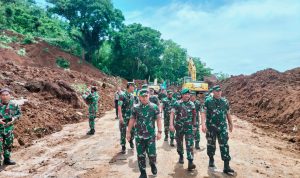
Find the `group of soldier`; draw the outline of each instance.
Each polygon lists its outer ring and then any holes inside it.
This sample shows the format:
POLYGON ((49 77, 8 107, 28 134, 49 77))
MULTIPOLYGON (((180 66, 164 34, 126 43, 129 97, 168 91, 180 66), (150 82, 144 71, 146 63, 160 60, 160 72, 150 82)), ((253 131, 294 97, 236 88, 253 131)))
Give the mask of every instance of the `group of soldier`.
POLYGON ((134 97, 132 93, 135 86, 133 82, 128 81, 126 91, 118 93, 117 112, 117 118, 119 118, 120 131, 121 153, 126 154, 126 138, 129 143, 131 148, 134 148, 133 140, 135 139, 138 163, 141 178, 147 177, 146 170, 146 154, 148 155, 151 171, 153 175, 157 175, 156 158, 156 140, 160 140, 162 133, 162 127, 161 116, 163 112, 165 141, 170 140, 170 146, 175 147, 174 140, 176 141, 177 150, 179 157, 178 164, 184 164, 184 159, 183 138, 185 138, 186 154, 188 162, 188 170, 191 171, 195 169, 193 148, 200 149, 200 122, 201 124, 201 130, 206 133, 207 145, 207 154, 209 158, 209 168, 215 168, 214 159, 216 148, 216 139, 218 139, 222 159, 224 162, 224 167, 223 172, 230 175, 234 174, 234 170, 230 168, 229 163, 231 159, 229 154, 228 137, 228 126, 230 133, 233 128, 228 101, 222 95, 221 89, 219 85, 212 87, 211 93, 208 93, 202 101, 198 100, 195 92, 190 91, 189 89, 183 88, 180 93, 176 91, 167 90, 166 95, 164 92, 160 93, 158 98, 154 93, 154 90, 146 85, 144 85, 138 94, 138 104, 134 104, 134 97), (155 122, 159 131, 156 132, 155 122))

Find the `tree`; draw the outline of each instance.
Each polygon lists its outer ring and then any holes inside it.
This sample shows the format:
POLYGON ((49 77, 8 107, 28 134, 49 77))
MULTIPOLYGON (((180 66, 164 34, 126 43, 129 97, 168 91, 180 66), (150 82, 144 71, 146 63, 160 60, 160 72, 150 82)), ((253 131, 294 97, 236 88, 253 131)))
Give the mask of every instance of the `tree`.
POLYGON ((112 31, 119 29, 122 25, 124 18, 121 11, 113 7, 111 0, 47 0, 47 2, 51 3, 55 6, 49 8, 49 11, 65 18, 69 22, 70 26, 69 31, 71 36, 77 40, 85 51, 85 59, 90 62, 95 51, 98 50, 105 40, 108 39, 112 31))
POLYGON ((161 42, 161 35, 159 31, 152 29, 148 27, 144 27, 140 24, 135 23, 127 26, 115 35, 113 42, 113 49, 114 59, 112 63, 111 68, 114 74, 119 75, 129 80, 136 79, 148 79, 149 77, 153 79, 159 67, 161 62, 160 58, 163 52, 163 46, 161 42))

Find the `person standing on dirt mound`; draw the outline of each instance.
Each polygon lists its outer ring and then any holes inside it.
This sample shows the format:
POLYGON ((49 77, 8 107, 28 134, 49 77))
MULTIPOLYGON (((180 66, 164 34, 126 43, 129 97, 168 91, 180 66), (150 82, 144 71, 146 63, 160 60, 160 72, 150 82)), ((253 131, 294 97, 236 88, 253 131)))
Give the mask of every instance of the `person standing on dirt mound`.
POLYGON ((15 122, 20 118, 21 114, 21 110, 19 106, 11 102, 11 98, 10 91, 8 88, 4 88, 0 90, 1 101, 0 99, 0 155, 0 164, 2 167, 2 155, 4 158, 4 162, 3 160, 4 165, 15 165, 16 163, 10 159, 13 144, 14 136, 13 131, 15 122))
MULTIPOLYGON (((121 94, 118 103, 118 113, 119 117, 120 137, 120 141, 122 148, 121 152, 124 154, 126 153, 126 130, 129 122, 130 116, 131 118, 132 111, 134 104, 134 97, 132 93, 133 93, 135 84, 132 82, 128 82, 127 85, 127 90, 121 94)), ((134 129, 132 129, 131 134, 131 138, 129 141, 131 149, 132 148, 134 148, 133 139, 134 133, 134 129)))
POLYGON ((83 94, 84 101, 85 100, 89 107, 89 123, 90 131, 87 132, 87 135, 94 135, 95 131, 95 119, 97 115, 98 109, 98 105, 99 95, 97 91, 97 87, 96 86, 92 86, 85 94, 83 94))
POLYGON ((217 85, 212 88, 213 96, 206 98, 203 109, 201 113, 202 125, 202 130, 205 134, 206 131, 207 147, 207 154, 209 157, 209 168, 215 168, 214 159, 216 148, 216 138, 219 144, 221 153, 221 157, 224 162, 224 167, 223 172, 227 174, 234 174, 234 170, 230 168, 229 163, 231 159, 229 152, 228 138, 227 123, 228 120, 229 131, 232 132, 233 128, 228 100, 221 96, 222 92, 220 87, 221 86, 217 85))
POLYGON ((121 87, 119 85, 117 88, 117 91, 116 91, 114 96, 115 102, 116 118, 114 119, 118 119, 118 104, 119 98, 122 93, 121 87))
POLYGON ((174 147, 174 145, 175 133, 169 130, 170 122, 170 115, 172 107, 176 100, 172 97, 173 92, 170 90, 168 90, 167 93, 167 97, 162 100, 162 108, 164 112, 164 127, 165 137, 164 141, 168 141, 168 136, 170 131, 170 145, 170 146, 174 147))
POLYGON ((194 136, 195 140, 195 149, 199 150, 200 148, 200 138, 199 123, 200 125, 199 118, 199 113, 202 108, 202 104, 201 103, 196 97, 196 92, 191 92, 191 98, 190 100, 194 103, 196 111, 196 123, 194 136))
POLYGON ((181 90, 182 99, 175 102, 173 106, 171 111, 170 122, 170 131, 175 131, 176 128, 176 133, 177 151, 179 155, 179 163, 182 164, 184 163, 183 156, 184 152, 183 145, 183 137, 185 136, 186 149, 187 153, 188 165, 188 170, 190 171, 196 168, 196 166, 193 162, 194 157, 193 153, 194 137, 193 130, 193 126, 196 126, 196 111, 195 106, 193 102, 189 100, 190 98, 190 93, 189 89, 185 88, 181 90), (175 125, 175 129, 174 126, 174 117, 176 117, 175 125))
POLYGON ((148 90, 142 89, 139 93, 140 104, 133 108, 132 116, 129 122, 127 133, 127 140, 130 141, 131 139, 131 130, 135 124, 136 133, 135 137, 137 154, 138 164, 140 172, 141 173, 140 178, 147 178, 146 169, 146 152, 148 156, 151 168, 151 172, 155 175, 157 174, 156 159, 157 155, 156 154, 156 139, 158 140, 161 138, 162 128, 160 115, 159 108, 156 104, 149 102, 149 95, 148 90), (155 121, 158 129, 157 135, 156 136, 155 121))

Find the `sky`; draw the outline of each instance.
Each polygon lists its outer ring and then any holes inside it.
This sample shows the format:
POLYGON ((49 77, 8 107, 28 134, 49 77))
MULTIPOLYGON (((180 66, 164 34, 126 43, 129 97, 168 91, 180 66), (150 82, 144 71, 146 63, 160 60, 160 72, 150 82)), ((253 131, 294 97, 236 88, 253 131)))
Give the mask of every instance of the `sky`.
POLYGON ((159 30, 162 34, 162 38, 167 39, 171 39, 187 50, 190 56, 199 57, 211 68, 216 72, 221 72, 232 75, 245 74, 250 74, 268 68, 273 68, 280 71, 283 71, 297 67, 300 67, 300 0, 287 0, 283 1, 277 0, 113 0, 114 6, 122 11, 125 17, 125 24, 138 23, 159 30))
MULTIPOLYGON (((114 6, 122 11, 125 17, 125 24, 140 23, 143 25, 160 31, 163 39, 171 39, 187 50, 189 55, 195 57, 200 57, 202 61, 206 63, 206 66, 212 68, 214 73, 222 72, 230 75, 249 74, 268 68, 272 68, 282 72, 296 67, 300 67, 300 0, 193 0, 112 0, 114 6)), ((45 0, 37 0, 38 3, 43 3, 45 0)))

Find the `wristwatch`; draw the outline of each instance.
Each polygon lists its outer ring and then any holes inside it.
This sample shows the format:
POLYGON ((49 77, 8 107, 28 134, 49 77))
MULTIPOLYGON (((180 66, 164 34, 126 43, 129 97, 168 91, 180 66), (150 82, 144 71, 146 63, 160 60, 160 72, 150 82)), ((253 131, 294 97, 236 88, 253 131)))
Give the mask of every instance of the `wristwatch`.
POLYGON ((158 133, 162 134, 161 133, 163 132, 159 130, 158 133))

